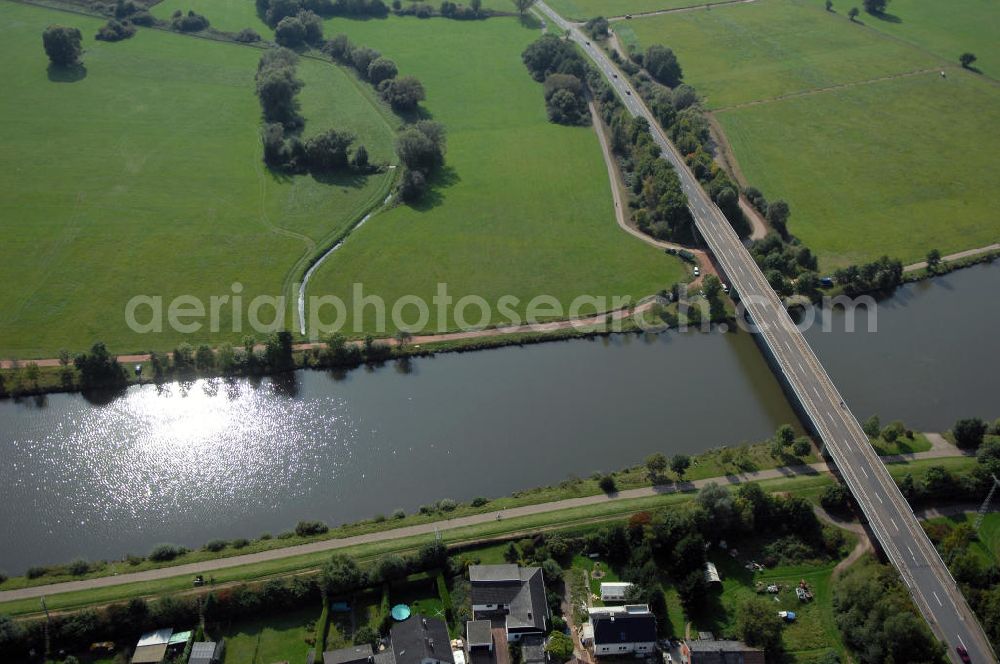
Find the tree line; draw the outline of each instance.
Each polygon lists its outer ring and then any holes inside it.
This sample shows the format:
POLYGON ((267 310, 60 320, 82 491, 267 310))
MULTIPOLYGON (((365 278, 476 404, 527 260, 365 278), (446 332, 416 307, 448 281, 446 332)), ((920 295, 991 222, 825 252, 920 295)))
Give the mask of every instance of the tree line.
POLYGON ((546 34, 528 46, 522 54, 522 60, 534 80, 542 83, 548 117, 551 122, 567 125, 584 125, 590 123, 590 115, 587 103, 587 72, 591 69, 573 43, 550 34, 546 34))

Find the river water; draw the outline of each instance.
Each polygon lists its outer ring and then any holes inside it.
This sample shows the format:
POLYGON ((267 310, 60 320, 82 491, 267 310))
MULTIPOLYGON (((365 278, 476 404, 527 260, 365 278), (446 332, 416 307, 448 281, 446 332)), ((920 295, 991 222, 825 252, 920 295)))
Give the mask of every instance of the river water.
MULTIPOLYGON (((340 374, 306 371, 274 380, 200 380, 193 383, 135 387, 104 404, 74 394, 0 403, 0 524, 0 570, 18 574, 30 565, 147 553, 155 544, 166 542, 195 546, 216 538, 250 537, 290 529, 299 518, 338 524, 448 498, 466 501, 477 495, 494 496, 637 463, 653 451, 695 453, 722 445, 765 439, 780 424, 796 418, 751 337, 745 333, 675 333, 571 341, 426 358, 340 374)), ((878 333, 843 333, 843 314, 833 314, 833 333, 809 330, 809 339, 859 418, 877 411, 885 421, 899 417, 916 429, 941 430, 962 415, 1000 416, 995 379, 998 370, 997 307, 989 305, 1000 284, 1000 267, 983 267, 908 287, 878 308, 878 333)))

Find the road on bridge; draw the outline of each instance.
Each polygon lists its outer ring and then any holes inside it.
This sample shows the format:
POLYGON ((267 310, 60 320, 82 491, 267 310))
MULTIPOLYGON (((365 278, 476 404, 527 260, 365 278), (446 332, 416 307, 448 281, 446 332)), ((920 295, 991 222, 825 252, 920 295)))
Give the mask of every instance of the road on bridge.
POLYGON ((760 337, 856 499, 888 559, 895 565, 918 607, 938 637, 947 645, 950 659, 959 662, 956 647, 966 648, 973 662, 997 661, 982 629, 953 578, 886 469, 873 450, 863 430, 772 288, 722 213, 705 192, 629 82, 602 49, 590 43, 577 24, 566 21, 542 1, 535 6, 582 48, 613 86, 629 113, 647 119, 653 136, 662 149, 664 158, 674 164, 698 229, 725 276, 735 288, 760 337))

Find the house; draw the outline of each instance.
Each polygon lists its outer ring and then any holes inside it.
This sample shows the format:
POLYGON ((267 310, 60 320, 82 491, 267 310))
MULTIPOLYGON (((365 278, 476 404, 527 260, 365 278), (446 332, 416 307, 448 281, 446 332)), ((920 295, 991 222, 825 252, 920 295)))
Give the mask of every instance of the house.
POLYGON ((621 610, 607 610, 591 609, 589 618, 593 628, 593 651, 596 656, 618 656, 630 654, 647 654, 655 652, 657 624, 655 617, 646 605, 633 605, 626 607, 613 607, 621 610))
POLYGON ((374 652, 370 644, 351 646, 331 651, 327 651, 323 652, 323 664, 371 664, 374 656, 374 652))
POLYGON ((739 641, 719 640, 712 638, 706 639, 701 638, 683 643, 680 651, 688 664, 766 664, 763 650, 751 647, 739 641))
POLYGON ((469 568, 473 617, 478 620, 504 617, 507 642, 515 642, 530 634, 544 635, 547 630, 549 612, 542 570, 538 567, 523 568, 513 564, 497 565, 474 565, 469 568))
POLYGON ((223 652, 223 647, 220 643, 212 642, 193 642, 188 664, 220 664, 223 652))
POLYGON ((715 564, 711 562, 705 562, 704 575, 706 584, 711 585, 721 585, 721 578, 715 564))
POLYGON ((607 582, 600 584, 600 597, 602 602, 621 602, 625 601, 628 590, 634 585, 627 582, 607 582))
POLYGON ((466 622, 466 634, 468 647, 470 652, 483 651, 492 652, 494 646, 493 642, 491 621, 487 620, 471 620, 466 622))
POLYGON ((145 633, 142 635, 136 645, 135 651, 131 660, 132 664, 159 664, 165 658, 168 644, 173 633, 173 629, 165 628, 145 633))
POLYGON ((396 664, 455 664, 446 623, 439 619, 422 617, 414 615, 408 619, 394 624, 390 631, 392 661, 396 664))

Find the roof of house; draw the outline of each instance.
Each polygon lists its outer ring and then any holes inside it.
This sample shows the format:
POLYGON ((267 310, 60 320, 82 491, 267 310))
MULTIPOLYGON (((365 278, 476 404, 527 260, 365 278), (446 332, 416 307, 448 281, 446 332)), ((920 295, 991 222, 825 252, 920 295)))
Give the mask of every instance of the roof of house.
POLYGON ((543 575, 541 567, 522 567, 511 565, 474 565, 469 568, 471 587, 470 597, 472 605, 503 605, 508 607, 507 624, 508 630, 535 630, 544 631, 547 614, 547 605, 543 575))
POLYGON ((469 578, 472 583, 487 583, 511 581, 520 581, 520 569, 518 565, 514 564, 494 564, 492 565, 471 565, 469 568, 469 578))
POLYGON ((607 589, 612 590, 626 590, 633 585, 631 582, 602 582, 600 585, 601 590, 607 589))
POLYGON ((167 644, 171 646, 179 644, 185 644, 190 639, 192 635, 192 631, 187 631, 183 632, 179 632, 173 633, 170 637, 167 644))
POLYGON ((544 645, 544 637, 540 635, 527 635, 520 640, 521 654, 523 664, 544 664, 547 660, 544 645))
POLYGON ((159 643, 157 644, 138 646, 135 651, 131 660, 132 664, 158 664, 163 661, 166 654, 167 643, 159 643))
POLYGON ((216 657, 217 643, 213 642, 193 642, 188 663, 189 664, 211 664, 216 657))
POLYGON ((484 645, 492 645, 493 641, 492 636, 492 628, 491 621, 487 620, 471 620, 466 622, 466 631, 468 643, 470 647, 484 645))
POLYGON ((323 664, 352 664, 361 662, 367 663, 374 654, 371 644, 350 646, 332 651, 327 651, 323 652, 323 664))
POLYGON ((594 644, 629 643, 643 643, 656 641, 656 617, 650 613, 617 613, 592 614, 591 618, 594 628, 594 644))
POLYGON ((137 648, 145 646, 164 644, 168 643, 173 632, 172 628, 164 628, 142 634, 137 644, 137 648))
POLYGON ((394 624, 390 632, 393 655, 396 664, 419 664, 426 658, 454 664, 447 627, 443 620, 415 615, 404 621, 394 624))
POLYGON ((738 641, 707 639, 699 639, 686 642, 687 647, 691 651, 691 664, 764 664, 765 659, 763 650, 751 647, 738 641))

